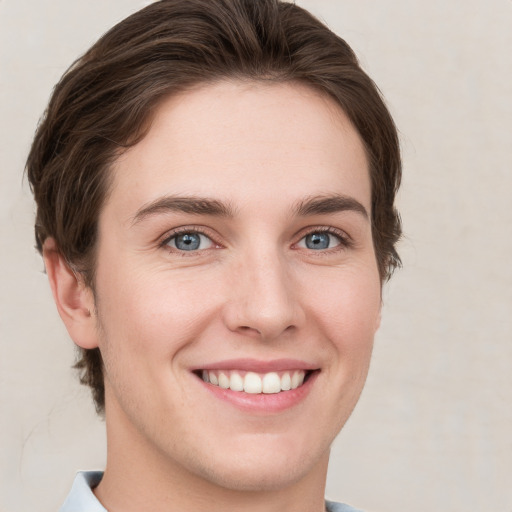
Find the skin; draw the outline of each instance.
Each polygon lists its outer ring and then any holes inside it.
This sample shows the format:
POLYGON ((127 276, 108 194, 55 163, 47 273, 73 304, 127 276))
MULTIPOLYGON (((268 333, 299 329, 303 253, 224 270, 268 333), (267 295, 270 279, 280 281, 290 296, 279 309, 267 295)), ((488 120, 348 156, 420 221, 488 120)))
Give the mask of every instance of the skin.
POLYGON ((95 296, 67 267, 51 238, 45 244, 45 260, 58 309, 75 343, 84 348, 100 347, 105 365, 108 454, 106 473, 95 494, 110 512, 138 510, 179 510, 322 511, 329 447, 355 406, 365 381, 375 333, 380 323, 381 291, 369 220, 371 197, 368 165, 362 141, 342 111, 331 99, 303 85, 225 81, 196 88, 166 100, 159 108, 147 136, 117 159, 113 167, 113 188, 100 215, 95 296), (285 358, 305 361, 317 370, 305 398, 281 411, 248 411, 214 396, 192 370, 236 357, 265 362, 285 358), (209 198, 223 204, 231 215, 182 211, 162 206, 169 196, 209 198), (350 199, 342 210, 297 212, 297 205, 316 197, 321 199, 335 195, 350 199), (201 231, 203 245, 196 251, 179 251, 171 238, 176 228, 201 231), (306 234, 331 229, 328 249, 307 248, 306 234))

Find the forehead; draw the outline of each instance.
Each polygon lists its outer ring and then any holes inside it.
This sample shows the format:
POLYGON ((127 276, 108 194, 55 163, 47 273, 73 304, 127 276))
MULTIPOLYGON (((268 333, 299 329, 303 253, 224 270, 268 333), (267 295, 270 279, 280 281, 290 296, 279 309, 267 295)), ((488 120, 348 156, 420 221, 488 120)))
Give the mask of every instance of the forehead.
POLYGON ((127 217, 145 203, 154 200, 160 195, 197 195, 213 197, 243 205, 262 197, 274 198, 280 202, 295 201, 303 196, 336 192, 353 195, 370 210, 370 186, 366 154, 361 139, 340 107, 328 96, 302 84, 224 81, 198 87, 168 98, 158 107, 147 135, 141 141, 118 158, 113 167, 113 189, 105 209, 114 201, 127 217))

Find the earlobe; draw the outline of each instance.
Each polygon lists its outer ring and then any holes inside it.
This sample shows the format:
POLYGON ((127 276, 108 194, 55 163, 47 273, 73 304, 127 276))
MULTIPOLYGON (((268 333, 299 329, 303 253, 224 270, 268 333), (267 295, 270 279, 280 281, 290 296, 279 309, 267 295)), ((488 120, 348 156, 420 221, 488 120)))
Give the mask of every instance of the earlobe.
POLYGON ((75 273, 69 266, 65 259, 59 251, 54 238, 47 238, 43 247, 43 256, 46 270, 58 312, 75 344, 85 349, 91 349, 98 346, 94 301, 92 290, 87 286, 81 276, 75 273))

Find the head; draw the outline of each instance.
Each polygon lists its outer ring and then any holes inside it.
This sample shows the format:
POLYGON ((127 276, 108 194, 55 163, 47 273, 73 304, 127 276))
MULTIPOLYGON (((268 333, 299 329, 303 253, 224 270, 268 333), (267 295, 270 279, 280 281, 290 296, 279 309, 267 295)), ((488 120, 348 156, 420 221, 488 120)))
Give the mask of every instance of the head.
MULTIPOLYGON (((161 106, 171 98, 203 86, 225 82, 273 84, 292 84, 308 88, 339 106, 361 139, 367 159, 371 192, 371 231, 380 284, 389 278, 400 261, 394 247, 400 236, 400 221, 393 204, 400 180, 400 158, 396 128, 375 85, 360 67, 352 50, 347 44, 306 11, 291 3, 274 0, 163 0, 152 4, 124 20, 108 32, 84 55, 75 62, 56 86, 44 117, 39 125, 27 163, 27 172, 37 204, 36 241, 40 252, 50 238, 69 267, 95 296, 99 220, 114 187, 113 168, 125 152, 145 139, 161 106)), ((91 387, 98 412, 103 410, 105 401, 102 357, 99 348, 81 349, 78 364, 82 382, 91 387)))

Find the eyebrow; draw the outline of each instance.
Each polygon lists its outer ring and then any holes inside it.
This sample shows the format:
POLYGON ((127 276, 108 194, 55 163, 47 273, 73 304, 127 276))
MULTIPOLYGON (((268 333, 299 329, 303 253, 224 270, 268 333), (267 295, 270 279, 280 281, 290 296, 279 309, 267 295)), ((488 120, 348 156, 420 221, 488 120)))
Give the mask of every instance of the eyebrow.
POLYGON ((332 194, 334 195, 320 196, 314 196, 301 201, 295 206, 295 213, 299 216, 306 216, 327 214, 336 213, 344 211, 352 211, 360 214, 367 220, 369 220, 369 214, 366 208, 358 201, 352 197, 339 194, 332 194))
POLYGON ((198 197, 176 196, 163 196, 141 207, 132 218, 132 226, 151 216, 171 212, 178 212, 197 215, 204 215, 233 218, 234 214, 234 210, 231 205, 214 199, 198 197))
MULTIPOLYGON (((170 212, 177 212, 198 215, 204 215, 231 218, 235 217, 235 210, 230 204, 214 199, 192 196, 163 196, 141 207, 132 218, 132 226, 149 217, 170 212)), ((352 197, 339 194, 324 196, 313 196, 299 202, 293 209, 295 215, 303 217, 317 215, 336 213, 344 211, 353 211, 362 215, 366 219, 370 219, 367 210, 361 203, 352 197)))

